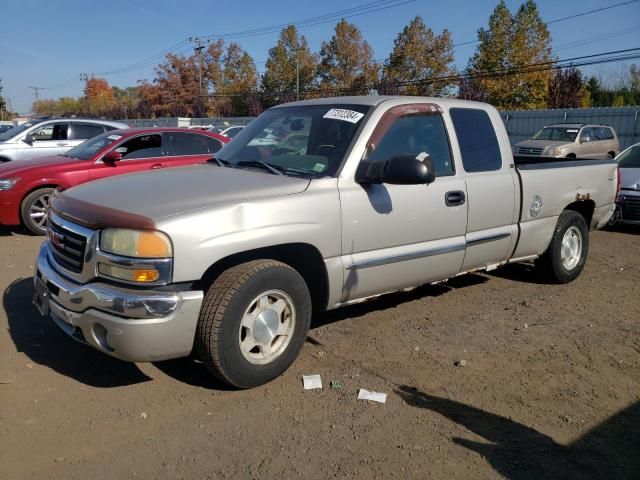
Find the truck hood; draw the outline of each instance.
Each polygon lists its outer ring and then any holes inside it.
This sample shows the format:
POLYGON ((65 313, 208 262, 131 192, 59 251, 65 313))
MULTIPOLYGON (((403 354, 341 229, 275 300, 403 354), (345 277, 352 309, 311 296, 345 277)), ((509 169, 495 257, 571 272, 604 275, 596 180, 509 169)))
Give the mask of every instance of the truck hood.
POLYGON ((278 196, 300 193, 308 187, 310 180, 206 164, 117 176, 72 188, 56 196, 52 202, 53 210, 69 219, 93 228, 109 226, 151 228, 159 219, 213 206, 278 196))
POLYGON ((537 140, 526 140, 516 144, 517 147, 530 148, 542 148, 557 147, 568 146, 573 144, 572 142, 564 141, 537 140))
POLYGON ((54 164, 58 165, 63 163, 72 162, 80 162, 83 160, 70 159, 72 158, 61 156, 50 156, 46 157, 42 157, 30 159, 23 161, 12 161, 0 164, 0 178, 10 178, 21 174, 26 171, 35 169, 54 164))
POLYGON ((640 168, 620 168, 621 184, 621 188, 629 189, 638 190, 640 191, 640 168))

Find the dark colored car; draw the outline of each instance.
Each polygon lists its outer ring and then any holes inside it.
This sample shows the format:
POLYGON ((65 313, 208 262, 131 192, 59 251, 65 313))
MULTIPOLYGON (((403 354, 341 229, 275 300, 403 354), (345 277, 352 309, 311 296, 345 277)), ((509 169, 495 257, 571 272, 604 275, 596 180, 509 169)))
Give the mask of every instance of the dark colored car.
POLYGON ((33 159, 28 162, 10 162, 0 165, 0 225, 23 225, 34 234, 45 235, 46 223, 50 196, 56 188, 66 189, 85 182, 122 174, 201 163, 213 157, 230 139, 212 132, 174 128, 115 129, 97 136, 60 155, 33 159))

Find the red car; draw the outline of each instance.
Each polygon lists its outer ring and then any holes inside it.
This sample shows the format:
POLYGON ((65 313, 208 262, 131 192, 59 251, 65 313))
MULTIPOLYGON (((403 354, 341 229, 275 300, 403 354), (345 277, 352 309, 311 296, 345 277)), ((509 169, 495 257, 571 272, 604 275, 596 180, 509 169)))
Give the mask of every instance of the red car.
POLYGON ((82 183, 116 175, 155 169, 198 164, 210 158, 231 140, 221 135, 206 131, 174 128, 114 129, 89 140, 68 151, 64 155, 9 162, 0 165, 0 225, 23 225, 34 234, 43 235, 46 231, 46 221, 50 195, 58 187, 66 189, 82 183))

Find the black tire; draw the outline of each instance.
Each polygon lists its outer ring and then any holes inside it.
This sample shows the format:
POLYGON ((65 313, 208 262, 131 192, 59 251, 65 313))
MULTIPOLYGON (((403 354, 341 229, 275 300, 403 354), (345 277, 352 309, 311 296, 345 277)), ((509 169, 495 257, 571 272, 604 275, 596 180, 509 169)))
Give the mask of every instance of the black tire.
POLYGON ((46 214, 48 211, 48 200, 55 190, 55 188, 50 188, 48 187, 35 190, 29 194, 22 200, 20 212, 23 225, 34 235, 46 235, 46 214), (44 223, 40 223, 31 216, 31 209, 43 208, 43 212, 36 212, 45 214, 44 223))
POLYGON ((555 283, 563 284, 568 283, 577 278, 584 268, 588 254, 589 244, 589 234, 587 224, 583 216, 575 211, 565 210, 559 217, 550 243, 547 249, 537 262, 537 266, 545 278, 555 283), (564 237, 571 228, 572 232, 580 237, 580 246, 579 259, 576 264, 571 266, 571 268, 567 268, 563 262, 562 250, 564 237))
MULTIPOLYGON (((214 375, 225 382, 237 388, 249 388, 261 385, 274 379, 283 373, 295 360, 306 339, 311 319, 312 305, 307 285, 298 272, 285 264, 274 260, 258 260, 234 266, 222 273, 207 290, 200 313, 195 339, 194 349, 197 356, 214 375), (268 363, 256 364, 248 360, 239 345, 242 333, 241 320, 254 300, 267 291, 282 291, 292 300, 295 316, 291 337, 278 356, 268 363)), ((283 321, 280 315, 278 322, 283 321)))
POLYGON ((576 155, 572 153, 571 153, 567 155, 566 154, 566 158, 570 158, 575 159, 576 157, 576 155))
POLYGON ((614 159, 615 157, 615 152, 608 152, 608 154, 607 154, 609 159, 614 159))

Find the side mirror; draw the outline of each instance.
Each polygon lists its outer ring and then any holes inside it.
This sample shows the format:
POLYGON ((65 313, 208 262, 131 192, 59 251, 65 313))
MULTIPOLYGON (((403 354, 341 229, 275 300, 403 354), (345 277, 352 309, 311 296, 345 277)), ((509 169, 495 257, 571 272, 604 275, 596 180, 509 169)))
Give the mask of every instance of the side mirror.
POLYGON ((401 155, 386 161, 366 162, 361 162, 356 173, 356 181, 361 184, 376 184, 383 183, 401 185, 407 185, 428 184, 433 182, 436 177, 435 170, 432 160, 428 157, 421 160, 411 155, 401 155))
POLYGON ((24 139, 23 141, 27 144, 29 145, 33 145, 34 141, 35 141, 33 135, 31 134, 27 134, 24 139))
POLYGON ((109 163, 113 163, 121 160, 122 158, 122 153, 121 153, 116 150, 118 149, 107 152, 102 158, 103 162, 109 163))

